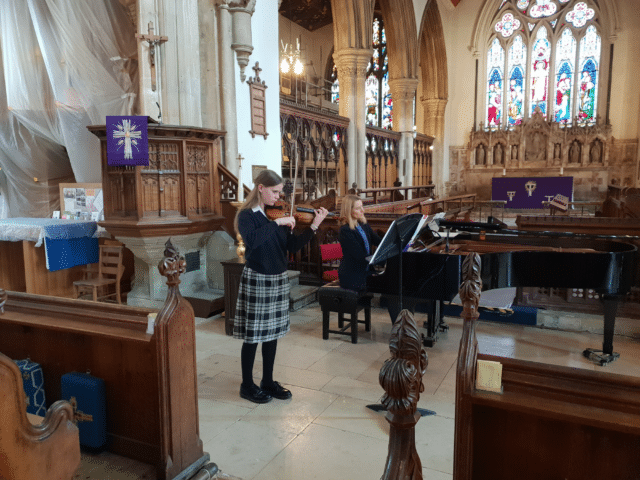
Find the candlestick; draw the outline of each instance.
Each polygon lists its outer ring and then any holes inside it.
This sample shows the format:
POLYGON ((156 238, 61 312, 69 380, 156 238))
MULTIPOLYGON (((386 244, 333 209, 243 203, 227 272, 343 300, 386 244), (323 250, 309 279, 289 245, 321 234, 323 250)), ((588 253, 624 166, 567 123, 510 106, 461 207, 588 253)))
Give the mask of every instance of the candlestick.
POLYGON ((563 166, 561 166, 560 173, 561 177, 563 174, 563 166))
POLYGON ((503 168, 502 175, 505 176, 506 174, 506 168, 503 168))
POLYGON ((237 191, 238 202, 243 202, 244 200, 244 192, 242 178, 242 162, 243 158, 240 153, 238 156, 238 193, 237 191))

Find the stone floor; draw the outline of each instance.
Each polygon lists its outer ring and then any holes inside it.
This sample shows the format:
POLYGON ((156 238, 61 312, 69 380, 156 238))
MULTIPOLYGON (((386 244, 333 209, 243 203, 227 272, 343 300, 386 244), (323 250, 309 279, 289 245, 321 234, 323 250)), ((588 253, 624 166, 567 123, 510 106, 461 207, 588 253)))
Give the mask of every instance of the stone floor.
MULTIPOLYGON (((197 319, 196 335, 199 388, 200 435, 206 451, 222 471, 217 478, 250 480, 375 479, 382 475, 387 453, 389 428, 383 414, 368 409, 367 405, 378 402, 383 392, 378 383, 378 374, 383 363, 389 356, 388 346, 390 326, 386 309, 373 308, 371 333, 361 330, 358 344, 351 344, 349 337, 333 335, 322 341, 320 308, 315 303, 291 314, 292 331, 278 343, 274 378, 292 390, 293 398, 286 401, 274 400, 261 406, 239 398, 241 341, 224 336, 224 318, 197 319)), ((582 349, 602 346, 602 335, 587 330, 572 331, 486 322, 479 322, 477 331, 480 351, 555 364, 640 377, 640 324, 633 320, 618 319, 619 330, 626 335, 615 335, 614 348, 622 357, 607 367, 599 367, 582 356, 582 349)), ((452 480, 453 458, 455 365, 461 332, 461 319, 447 318, 450 328, 428 352, 429 361, 419 406, 435 411, 435 415, 421 418, 416 427, 416 440, 425 480, 452 480)), ((103 454, 99 456, 86 455, 75 479, 155 479, 151 467, 130 460, 103 454)), ((262 369, 261 357, 258 352, 254 373, 256 383, 260 381, 262 369)), ((415 314, 420 326, 425 318, 423 314, 415 314)), ((576 329, 576 321, 570 321, 567 326, 576 329)))

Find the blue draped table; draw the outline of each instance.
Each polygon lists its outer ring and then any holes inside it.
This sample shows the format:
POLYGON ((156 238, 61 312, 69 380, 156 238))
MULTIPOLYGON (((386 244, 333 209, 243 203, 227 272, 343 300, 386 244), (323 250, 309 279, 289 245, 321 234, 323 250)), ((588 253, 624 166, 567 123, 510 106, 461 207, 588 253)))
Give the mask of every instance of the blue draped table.
POLYGON ((99 258, 98 235, 97 222, 93 221, 53 219, 47 218, 12 218, 0 220, 0 241, 32 241, 39 248, 44 242, 47 268, 50 272, 98 262, 99 258))

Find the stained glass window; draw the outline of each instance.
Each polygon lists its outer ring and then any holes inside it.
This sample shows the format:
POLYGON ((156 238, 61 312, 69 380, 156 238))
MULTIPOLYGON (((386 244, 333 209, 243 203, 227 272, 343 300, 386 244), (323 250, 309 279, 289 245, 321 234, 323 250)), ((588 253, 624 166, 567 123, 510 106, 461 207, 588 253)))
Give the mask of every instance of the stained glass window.
POLYGON ((331 102, 339 104, 339 84, 337 71, 337 67, 334 63, 330 79, 332 83, 331 84, 331 102))
POLYGON ((489 57, 487 77, 487 116, 486 118, 488 126, 500 126, 502 115, 503 95, 502 93, 503 83, 504 50, 497 38, 495 39, 489 51, 489 57))
POLYGON ((388 82, 388 63, 386 39, 386 35, 382 18, 379 14, 375 14, 373 24, 373 37, 372 41, 373 51, 372 57, 367 69, 365 85, 366 123, 371 126, 375 126, 387 129, 392 129, 392 100, 388 82))
POLYGON ((526 69, 526 49, 523 42, 522 37, 518 35, 509 49, 508 58, 509 84, 509 94, 507 106, 508 118, 509 125, 516 125, 521 123, 524 116, 524 96, 525 86, 524 82, 526 69))
POLYGON ((550 45, 547 36, 547 31, 546 27, 540 27, 537 32, 536 39, 533 45, 531 61, 531 65, 530 112, 533 113, 538 107, 546 118, 547 111, 547 98, 549 71, 550 45))
POLYGON ((573 88, 574 79, 576 48, 576 41, 570 29, 566 27, 557 43, 555 68, 556 76, 554 108, 554 120, 559 123, 571 123, 572 112, 570 107, 573 88))
POLYGON ((517 125, 540 110, 544 117, 564 125, 571 125, 577 118, 578 124, 594 124, 596 117, 602 44, 598 21, 598 4, 593 0, 505 0, 491 22, 492 28, 487 44, 485 109, 484 120, 487 128, 505 127, 517 125))
POLYGON ((578 94, 576 105, 577 118, 579 122, 594 123, 596 116, 596 105, 598 80, 599 64, 601 45, 601 39, 594 26, 588 26, 586 35, 580 41, 580 51, 578 63, 580 67, 580 79, 578 83, 578 94))
MULTIPOLYGON (((389 83, 387 46, 384 24, 381 16, 377 12, 374 16, 372 42, 373 54, 367 68, 365 84, 365 94, 366 124, 387 129, 392 129, 393 121, 392 109, 393 105, 389 83)), ((331 101, 339 104, 339 85, 337 69, 334 62, 329 78, 331 83, 331 101)))

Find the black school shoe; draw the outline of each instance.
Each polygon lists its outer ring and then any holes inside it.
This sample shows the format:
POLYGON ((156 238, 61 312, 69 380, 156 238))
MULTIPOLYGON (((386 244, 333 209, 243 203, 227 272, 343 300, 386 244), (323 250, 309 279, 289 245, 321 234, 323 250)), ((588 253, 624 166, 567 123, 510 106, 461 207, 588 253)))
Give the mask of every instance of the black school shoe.
POLYGON ((255 403, 261 404, 270 402, 272 400, 272 396, 264 391, 255 384, 248 387, 241 384, 240 391, 240 397, 255 403))
POLYGON ((292 394, 291 391, 283 387, 277 382, 274 381, 271 386, 265 386, 261 381, 260 387, 262 391, 274 398, 284 400, 292 398, 292 394))

